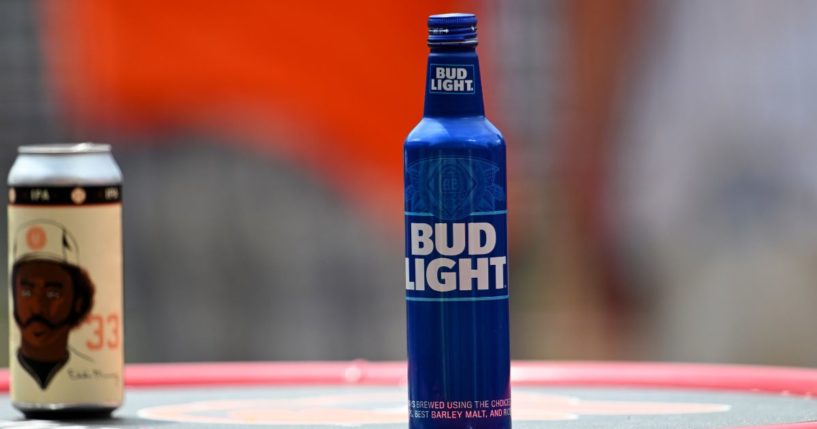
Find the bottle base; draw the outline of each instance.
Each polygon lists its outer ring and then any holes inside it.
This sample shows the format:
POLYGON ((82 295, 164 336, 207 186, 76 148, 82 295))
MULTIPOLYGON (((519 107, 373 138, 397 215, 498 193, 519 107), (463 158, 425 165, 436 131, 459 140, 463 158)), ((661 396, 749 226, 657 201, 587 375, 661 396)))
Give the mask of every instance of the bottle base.
POLYGON ((43 408, 35 408, 21 407, 14 405, 23 414, 26 419, 47 420, 98 420, 110 418, 113 412, 118 407, 105 407, 83 406, 59 408, 55 409, 43 408))

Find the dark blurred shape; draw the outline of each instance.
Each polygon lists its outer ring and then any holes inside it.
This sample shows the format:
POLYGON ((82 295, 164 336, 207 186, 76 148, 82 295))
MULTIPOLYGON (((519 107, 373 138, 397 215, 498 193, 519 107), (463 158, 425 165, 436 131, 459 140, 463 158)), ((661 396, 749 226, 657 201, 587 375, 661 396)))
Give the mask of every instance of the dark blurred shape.
POLYGON ((619 149, 616 134, 621 106, 620 93, 628 89, 626 77, 637 69, 636 53, 648 3, 640 0, 610 1, 580 0, 567 3, 567 33, 565 55, 566 74, 565 79, 566 94, 570 102, 566 116, 556 137, 560 164, 558 168, 562 185, 560 198, 564 198, 567 220, 564 226, 575 241, 574 254, 579 261, 578 288, 591 286, 595 291, 599 335, 601 339, 599 351, 611 358, 621 358, 631 352, 632 319, 636 296, 624 282, 619 271, 610 207, 608 203, 615 191, 609 179, 614 169, 610 162, 619 149))
POLYGON ((126 178, 125 197, 127 236, 125 244, 126 270, 126 309, 129 359, 139 361, 180 361, 270 359, 400 359, 404 348, 403 301, 386 279, 402 279, 402 263, 388 236, 382 236, 363 222, 360 214, 289 164, 249 152, 235 151, 209 136, 176 136, 170 146, 141 149, 127 145, 117 154, 126 178))

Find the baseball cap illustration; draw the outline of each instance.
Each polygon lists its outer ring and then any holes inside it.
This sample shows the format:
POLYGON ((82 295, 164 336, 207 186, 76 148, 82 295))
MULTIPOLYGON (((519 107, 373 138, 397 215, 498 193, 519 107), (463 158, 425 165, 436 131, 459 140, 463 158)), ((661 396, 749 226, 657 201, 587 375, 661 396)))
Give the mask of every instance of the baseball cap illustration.
POLYGON ((21 226, 16 232, 12 250, 14 262, 37 259, 57 261, 79 266, 79 250, 74 237, 64 226, 50 220, 35 220, 21 226))

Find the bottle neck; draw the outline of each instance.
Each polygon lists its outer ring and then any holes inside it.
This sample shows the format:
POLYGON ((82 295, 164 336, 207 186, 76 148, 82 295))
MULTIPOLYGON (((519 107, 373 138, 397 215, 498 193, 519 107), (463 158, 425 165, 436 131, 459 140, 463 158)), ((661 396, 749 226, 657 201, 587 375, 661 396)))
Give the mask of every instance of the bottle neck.
POLYGON ((484 116, 484 108, 478 57, 475 46, 431 47, 428 61, 424 113, 426 117, 484 116))

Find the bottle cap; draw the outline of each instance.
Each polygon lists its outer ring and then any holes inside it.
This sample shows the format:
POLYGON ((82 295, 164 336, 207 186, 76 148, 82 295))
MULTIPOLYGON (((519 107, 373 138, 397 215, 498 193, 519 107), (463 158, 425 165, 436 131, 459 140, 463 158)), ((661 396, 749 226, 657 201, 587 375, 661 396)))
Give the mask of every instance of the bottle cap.
POLYGON ((449 13, 445 14, 431 15, 428 19, 428 32, 429 30, 428 43, 429 46, 449 45, 471 45, 477 43, 477 19, 474 14, 466 13, 449 13))

